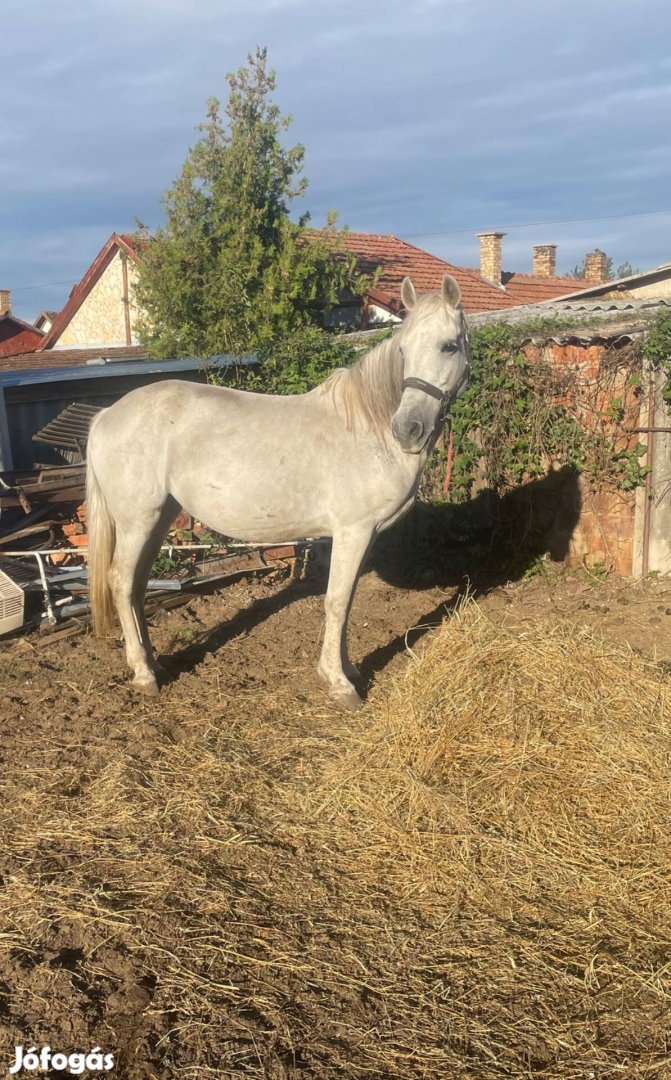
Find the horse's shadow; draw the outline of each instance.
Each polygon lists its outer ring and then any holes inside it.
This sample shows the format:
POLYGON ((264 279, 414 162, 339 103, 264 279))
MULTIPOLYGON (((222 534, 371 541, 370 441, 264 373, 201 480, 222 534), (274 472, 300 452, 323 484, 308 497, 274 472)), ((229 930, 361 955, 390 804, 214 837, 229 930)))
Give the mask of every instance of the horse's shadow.
POLYGON ((560 563, 568 555, 572 536, 580 517, 581 497, 578 471, 569 466, 550 470, 542 477, 518 486, 501 495, 488 488, 481 489, 475 498, 466 503, 435 505, 418 503, 410 514, 388 533, 382 535, 373 553, 373 566, 385 581, 400 587, 416 588, 447 587, 468 582, 471 594, 482 596, 506 583, 521 580, 545 557, 560 563))
MULTIPOLYGON (((325 590, 327 574, 309 574, 302 580, 291 580, 282 588, 256 600, 248 607, 240 610, 231 618, 195 637, 186 645, 167 654, 161 654, 157 657, 162 669, 161 683, 165 685, 177 679, 182 672, 193 670, 210 654, 214 653, 236 638, 251 631, 271 617, 300 599, 316 595, 325 590)), ((222 587, 220 582, 194 591, 196 595, 209 595, 222 587)))
MULTIPOLYGON (((364 695, 375 677, 395 656, 411 647, 455 608, 466 594, 479 598, 505 584, 521 580, 547 556, 557 563, 565 558, 580 515, 581 503, 578 472, 567 466, 518 487, 501 496, 485 488, 471 502, 437 507, 419 503, 403 521, 379 538, 365 569, 373 569, 381 579, 396 587, 421 591, 439 587, 449 594, 417 619, 414 627, 373 650, 360 662, 361 682, 359 689, 364 695)), ((251 605, 182 648, 159 658, 165 670, 163 682, 172 682, 183 671, 193 670, 204 658, 302 598, 324 594, 328 576, 328 551, 323 549, 321 557, 310 559, 303 580, 290 580, 284 588, 254 601, 251 605)))
POLYGON ((419 503, 397 527, 381 537, 372 557, 372 566, 381 578, 396 587, 452 590, 451 595, 421 616, 414 627, 371 652, 359 666, 365 686, 398 654, 405 651, 443 620, 468 595, 478 600, 504 585, 524 579, 547 559, 559 563, 568 556, 572 537, 580 517, 582 503, 578 470, 568 466, 548 471, 545 476, 517 487, 502 495, 484 488, 468 503, 437 506, 419 503))

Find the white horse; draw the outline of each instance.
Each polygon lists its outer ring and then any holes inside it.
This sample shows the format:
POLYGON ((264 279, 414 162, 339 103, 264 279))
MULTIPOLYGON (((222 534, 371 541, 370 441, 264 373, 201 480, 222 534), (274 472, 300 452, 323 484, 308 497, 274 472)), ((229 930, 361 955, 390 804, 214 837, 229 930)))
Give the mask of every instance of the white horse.
POLYGON ((466 387, 469 362, 467 330, 457 282, 446 274, 440 292, 418 297, 409 278, 403 280, 401 298, 409 314, 392 336, 371 350, 349 369, 339 369, 310 393, 293 396, 272 396, 179 381, 165 381, 137 389, 97 415, 92 424, 88 444, 87 488, 91 601, 96 634, 110 633, 115 602, 136 687, 157 694, 157 673, 144 612, 144 597, 151 566, 180 507, 224 535, 258 543, 326 536, 334 539, 325 605, 325 630, 318 671, 334 700, 343 707, 357 707, 361 702, 352 682, 359 674, 347 657, 346 625, 361 565, 377 533, 391 526, 411 508, 417 494, 420 476, 450 402, 466 387))

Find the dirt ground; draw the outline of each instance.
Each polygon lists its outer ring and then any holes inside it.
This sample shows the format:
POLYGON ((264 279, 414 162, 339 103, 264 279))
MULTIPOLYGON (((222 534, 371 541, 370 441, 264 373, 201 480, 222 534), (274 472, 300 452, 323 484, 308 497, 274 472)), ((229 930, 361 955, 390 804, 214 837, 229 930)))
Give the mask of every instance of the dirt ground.
MULTIPOLYGON (((276 808, 286 787, 308 788, 337 752, 342 721, 315 680, 315 669, 322 626, 323 573, 315 567, 301 580, 272 583, 251 579, 194 599, 186 607, 158 617, 152 635, 168 677, 159 700, 138 699, 129 688, 121 643, 84 636, 54 643, 36 634, 0 646, 2 797, 0 809, 0 1069, 14 1062, 14 1045, 88 1051, 97 1045, 116 1055, 115 1075, 139 1080, 234 1075, 283 1077, 383 1076, 357 1047, 358 1030, 392 1022, 361 984, 361 970, 370 960, 353 955, 346 939, 323 940, 307 922, 295 933, 293 954, 280 953, 276 929, 290 914, 291 891, 311 894, 317 907, 350 906, 356 920, 356 899, 324 873, 297 820, 276 808), (194 781, 191 837, 170 804, 181 761, 202 762, 202 789, 194 781), (124 864, 137 869, 149 827, 160 840, 160 855, 147 853, 145 892, 148 915, 139 924, 137 894, 124 881, 124 864), (212 874, 227 882, 222 909, 208 915, 220 924, 224 946, 208 938, 202 918, 212 874), (149 825, 144 806, 148 778, 164 786, 149 825), (121 817, 116 800, 122 784, 136 792, 121 817), (183 867, 183 883, 167 880, 168 868, 183 867), (108 826, 99 830, 100 807, 109 804, 108 826), (301 970, 301 954, 315 967, 308 976, 301 970), (189 961, 189 940, 198 944, 197 959, 189 961)), ((651 579, 635 583, 582 570, 565 570, 535 567, 519 580, 474 587, 481 609, 494 621, 557 618, 573 620, 660 661, 671 662, 671 581, 651 579)), ((431 574, 407 584, 381 563, 362 575, 351 617, 350 654, 361 669, 364 695, 373 707, 394 675, 452 608, 464 587, 431 574)), ((380 952, 397 949, 400 980, 409 954, 380 936, 380 952)), ((402 1067, 393 1074, 432 1076, 430 1065, 402 1067)), ((422 931, 409 915, 402 933, 410 938, 422 931)), ((366 725, 367 705, 347 723, 366 725)), ((463 1076, 479 1076, 466 1054, 463 1076)))

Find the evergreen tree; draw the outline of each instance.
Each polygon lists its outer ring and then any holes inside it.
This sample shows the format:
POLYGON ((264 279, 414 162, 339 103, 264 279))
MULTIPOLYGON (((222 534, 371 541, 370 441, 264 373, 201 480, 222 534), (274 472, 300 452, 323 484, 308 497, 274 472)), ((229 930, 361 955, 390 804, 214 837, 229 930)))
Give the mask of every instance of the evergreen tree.
POLYGON ((628 277, 640 273, 639 268, 634 268, 630 261, 626 259, 626 261, 618 265, 614 272, 614 278, 617 279, 628 277))
POLYGON ((355 260, 344 248, 332 213, 325 230, 307 232, 307 213, 294 223, 289 216, 290 203, 304 194, 307 182, 301 175, 305 151, 300 144, 286 149, 281 140, 291 122, 272 101, 276 74, 267 67, 267 49, 260 48, 237 73, 228 76, 230 93, 224 119, 217 99, 209 100, 207 122, 199 127, 203 135, 189 153, 179 177, 163 197, 167 222, 145 246, 135 296, 140 309, 139 334, 154 356, 207 356, 224 352, 238 353, 263 346, 305 325, 319 323, 323 311, 334 304, 344 289, 362 296, 370 282, 357 273, 355 260))

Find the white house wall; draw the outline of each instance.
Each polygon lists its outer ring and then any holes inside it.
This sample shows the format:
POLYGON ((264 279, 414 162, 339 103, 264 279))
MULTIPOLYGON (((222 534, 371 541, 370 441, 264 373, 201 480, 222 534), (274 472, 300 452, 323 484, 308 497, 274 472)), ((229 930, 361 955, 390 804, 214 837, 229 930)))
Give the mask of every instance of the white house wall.
MULTIPOLYGON (((127 345, 124 294, 123 255, 118 251, 61 334, 53 347, 57 349, 74 347, 87 348, 122 346, 127 345)), ((133 331, 138 311, 132 301, 133 289, 138 274, 132 258, 126 258, 131 332, 131 344, 138 343, 133 331)))

